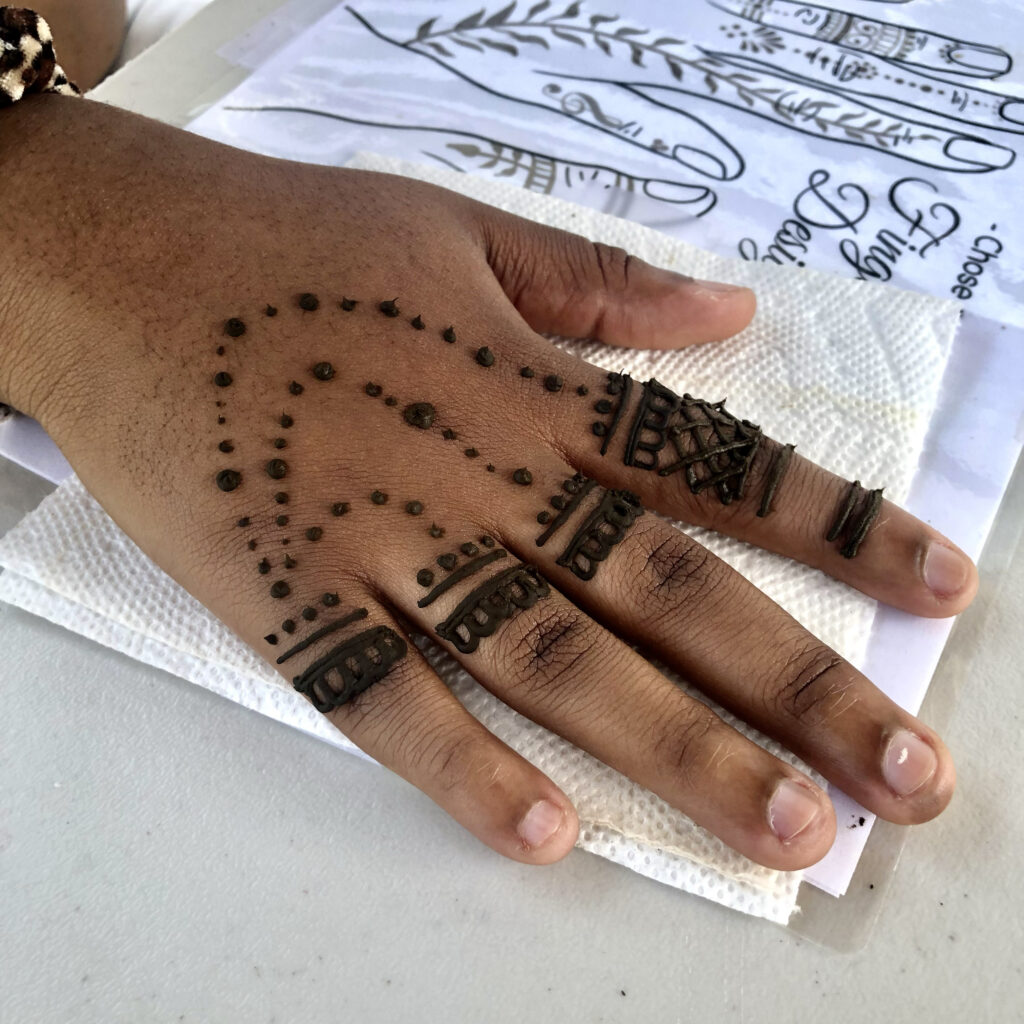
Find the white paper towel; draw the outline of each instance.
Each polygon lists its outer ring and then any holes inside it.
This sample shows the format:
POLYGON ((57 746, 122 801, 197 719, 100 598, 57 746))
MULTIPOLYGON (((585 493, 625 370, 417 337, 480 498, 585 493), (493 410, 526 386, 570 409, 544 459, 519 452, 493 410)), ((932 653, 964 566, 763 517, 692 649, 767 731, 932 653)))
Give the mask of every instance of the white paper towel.
MULTIPOLYGON (((360 157, 359 165, 434 181, 515 212, 625 248, 649 261, 700 277, 750 284, 760 295, 756 322, 736 340, 670 353, 635 352, 588 343, 574 346, 586 359, 712 399, 728 396, 731 408, 843 475, 880 486, 897 502, 906 495, 938 390, 941 373, 957 323, 957 305, 918 295, 803 271, 725 260, 639 226, 557 200, 475 178, 374 157, 360 157)), ((72 477, 0 542, 1 598, 346 749, 355 748, 249 648, 146 558, 72 477)), ((757 916, 785 923, 794 909, 800 874, 771 871, 743 858, 653 795, 588 755, 512 711, 474 682, 444 653, 428 645, 425 651, 460 699, 484 724, 552 777, 573 800, 581 816, 581 846, 653 878, 757 916)), ((863 657, 875 603, 815 571, 732 540, 688 529, 855 664, 863 657)), ((771 751, 799 763, 771 741, 758 737, 771 751)))

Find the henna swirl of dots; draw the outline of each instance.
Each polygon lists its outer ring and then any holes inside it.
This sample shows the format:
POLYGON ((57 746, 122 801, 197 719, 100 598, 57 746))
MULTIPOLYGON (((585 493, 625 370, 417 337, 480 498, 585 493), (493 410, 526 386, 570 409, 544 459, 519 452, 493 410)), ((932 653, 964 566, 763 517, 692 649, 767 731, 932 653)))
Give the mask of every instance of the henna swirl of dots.
POLYGON ((217 487, 222 491, 227 492, 233 491, 242 483, 242 476, 239 471, 231 469, 226 469, 218 472, 215 479, 217 487))

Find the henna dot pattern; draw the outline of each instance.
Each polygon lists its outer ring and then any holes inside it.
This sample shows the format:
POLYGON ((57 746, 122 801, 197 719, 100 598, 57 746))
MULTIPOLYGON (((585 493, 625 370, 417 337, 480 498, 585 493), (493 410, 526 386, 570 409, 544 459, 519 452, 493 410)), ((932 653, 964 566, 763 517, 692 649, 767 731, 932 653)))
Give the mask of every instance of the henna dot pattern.
POLYGON ((443 538, 445 534, 444 528, 440 527, 436 523, 432 523, 428 531, 430 536, 435 539, 443 538))
POLYGON ((457 435, 455 431, 450 428, 445 428, 442 433, 442 437, 446 440, 453 440, 457 439, 457 435))
POLYGON ((257 541, 254 539, 249 539, 247 547, 248 546, 249 550, 255 550, 257 546, 257 541))
POLYGON ((286 413, 281 415, 279 422, 280 426, 285 429, 291 428, 294 424, 294 421, 293 417, 286 413))
POLYGON ((475 356, 476 362, 483 367, 492 367, 496 361, 493 352, 485 346, 478 349, 475 356))
POLYGON ((602 414, 613 413, 610 422, 594 421, 591 428, 594 435, 603 439, 600 451, 601 456, 606 454, 610 442, 621 420, 628 405, 632 388, 632 380, 628 374, 607 373, 606 394, 619 399, 615 405, 609 400, 599 400, 595 405, 595 411, 602 414))
POLYGON ((535 372, 530 366, 525 366, 520 369, 520 376, 527 379, 531 379, 535 376, 535 372))
POLYGON ((281 625, 281 629, 286 633, 290 634, 294 632, 296 628, 296 623, 291 619, 285 619, 281 625))
POLYGON ((289 385, 289 391, 292 395, 297 396, 301 395, 304 391, 303 385, 298 382, 293 380, 289 385))
POLYGON ((270 562, 265 558, 259 562, 257 567, 259 574, 264 575, 269 574, 271 567, 270 562))
POLYGON ((585 396, 589 394, 589 388, 585 385, 579 385, 576 389, 577 395, 581 396, 585 396))
POLYGON ((336 607, 340 602, 340 596, 335 592, 327 592, 322 595, 321 602, 325 607, 336 607))
POLYGON ((468 448, 464 450, 464 455, 468 458, 477 458, 479 454, 478 450, 474 448, 468 448))
POLYGON ((409 515, 418 516, 422 514, 424 510, 424 506, 422 502, 417 500, 406 502, 405 510, 409 515))
POLYGON ((454 344, 456 341, 456 334, 453 326, 449 326, 443 330, 442 337, 444 341, 450 344, 454 344))
POLYGON ((286 581, 280 580, 275 582, 271 585, 270 592, 271 597, 278 599, 282 599, 288 596, 292 590, 286 581))
POLYGON ((249 526, 251 522, 251 519, 248 515, 237 520, 237 527, 245 527, 249 526))
POLYGON ((332 380, 335 374, 335 370, 330 362, 323 361, 315 364, 312 370, 313 376, 318 380, 324 382, 332 380))
POLYGON ((282 479, 287 475, 288 469, 287 464, 283 459, 276 458, 269 461, 266 465, 266 473, 273 479, 282 479))
POLYGON ((226 350, 225 346, 221 345, 216 348, 216 354, 219 356, 223 356, 226 350))
POLYGON ((289 521, 289 516, 282 514, 276 517, 275 521, 277 526, 283 526, 287 525, 289 521))
POLYGON ((400 310, 397 304, 397 298, 392 300, 386 300, 381 302, 378 307, 381 313, 382 313, 386 316, 393 318, 400 315, 400 310))
POLYGON ((437 563, 439 566, 447 571, 454 569, 457 563, 457 556, 452 553, 444 553, 437 558, 437 563))
POLYGON ((396 397, 390 395, 385 398, 384 403, 386 406, 393 407, 397 405, 398 401, 396 397))
POLYGON ((432 426, 436 416, 436 410, 432 404, 425 402, 416 402, 405 407, 403 414, 404 421, 415 428, 426 430, 432 426))
POLYGON ((364 392, 371 397, 378 397, 382 394, 383 389, 380 385, 370 382, 365 385, 364 392))
POLYGON ((435 578, 434 573, 428 569, 422 569, 417 573, 416 580, 419 585, 426 588, 431 586, 435 578))
POLYGON ((486 471, 490 473, 494 473, 496 471, 496 467, 492 464, 486 464, 486 471))
POLYGON ((345 297, 343 297, 339 304, 341 309, 346 312, 350 312, 354 310, 357 304, 357 300, 352 299, 345 297))
POLYGON ((221 415, 217 417, 217 421, 218 425, 222 425, 226 423, 226 421, 225 417, 221 415))
POLYGON ((422 330, 425 328, 425 324, 421 316, 419 314, 410 321, 412 327, 417 330, 422 330))
POLYGON ((479 543, 483 546, 487 548, 492 548, 495 546, 495 542, 493 538, 487 535, 479 537, 479 543))
POLYGON ((345 502, 336 502, 331 505, 331 514, 336 517, 340 517, 346 515, 349 510, 349 503, 345 502))
POLYGON ((214 376, 213 380, 215 385, 221 388, 225 388, 231 385, 233 380, 232 376, 227 371, 218 371, 214 376))
POLYGON ((300 308, 306 311, 316 311, 319 307, 320 303, 318 298, 315 294, 306 292, 300 295, 298 299, 298 304, 300 308))
POLYGON ((246 325, 241 319, 233 317, 226 321, 224 327, 224 333, 232 338, 236 338, 240 337, 246 333, 246 325))
POLYGON ((277 645, 278 641, 278 637, 274 634, 269 634, 264 637, 265 642, 272 646, 277 645))
POLYGON ((239 471, 232 469, 224 469, 217 473, 215 478, 217 487, 222 491, 229 492, 233 491, 239 487, 242 481, 242 476, 239 471))
POLYGON ((280 491, 280 492, 275 493, 274 498, 275 502, 279 504, 287 504, 289 500, 289 496, 287 492, 280 491))
POLYGON ((552 517, 550 512, 544 510, 538 513, 536 518, 538 523, 542 524, 546 524, 550 522, 552 517))
POLYGON ((322 539, 323 531, 321 527, 317 526, 313 526, 308 528, 305 532, 306 539, 312 542, 316 542, 322 539))
POLYGON ((477 546, 470 542, 467 542, 460 545, 460 551, 467 556, 475 556, 479 554, 479 550, 477 546))
POLYGON ((281 437, 278 437, 273 440, 272 444, 275 449, 282 449, 287 446, 287 442, 285 438, 281 437))
POLYGON ((272 305, 268 304, 264 310, 264 314, 268 317, 272 317, 276 316, 278 311, 277 308, 272 305))
POLYGON ((290 555, 286 555, 284 561, 284 567, 287 569, 292 569, 296 567, 297 563, 296 559, 290 555))
POLYGON ((317 617, 317 613, 316 609, 310 606, 308 606, 303 608, 301 614, 303 619, 307 621, 314 621, 317 617))
POLYGON ((230 453, 234 451, 234 447, 232 443, 227 440, 219 442, 218 447, 219 451, 226 453, 230 453))
POLYGON ((545 389, 550 392, 557 392, 561 391, 564 385, 564 381, 562 377, 553 374, 545 377, 544 382, 545 389))
POLYGON ((533 480, 532 474, 527 468, 523 467, 513 471, 512 478, 514 482, 522 486, 528 486, 532 484, 533 480))
POLYGON ((387 503, 389 499, 388 494, 379 490, 375 490, 371 493, 370 498, 371 502, 376 505, 381 506, 387 503))

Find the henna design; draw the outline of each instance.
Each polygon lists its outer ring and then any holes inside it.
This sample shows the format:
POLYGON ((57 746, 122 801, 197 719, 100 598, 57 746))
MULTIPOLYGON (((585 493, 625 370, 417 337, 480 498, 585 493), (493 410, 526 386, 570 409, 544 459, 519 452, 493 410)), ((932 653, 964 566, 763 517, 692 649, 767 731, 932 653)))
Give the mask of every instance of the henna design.
POLYGON ((448 343, 451 344, 455 343, 456 339, 456 335, 453 326, 449 326, 443 330, 442 335, 443 340, 448 343))
MULTIPOLYGON (((314 632, 293 647, 283 653, 277 660, 276 664, 282 664, 295 655, 305 650, 324 637, 352 623, 366 618, 368 613, 366 608, 359 608, 348 615, 327 624, 314 632)), ((292 620, 288 620, 281 627, 287 632, 292 632, 296 626, 292 620), (290 622, 291 629, 286 628, 290 622)))
POLYGON ((358 303, 357 301, 346 297, 343 297, 338 306, 344 311, 349 312, 353 311, 358 303))
POLYGON ((588 581, 595 575, 599 564, 607 559, 613 547, 624 539, 628 530, 639 517, 645 512, 637 496, 626 490, 605 490, 597 506, 578 530, 556 562, 560 566, 567 568, 581 580, 588 581))
POLYGON ((776 455, 772 467, 766 481, 761 503, 756 516, 763 518, 766 517, 773 511, 772 502, 779 486, 787 471, 790 464, 795 445, 787 443, 776 455))
MULTIPOLYGON (((606 453, 610 442, 618 426, 630 399, 632 387, 632 378, 627 374, 609 373, 606 388, 606 393, 613 396, 619 396, 618 404, 614 409, 611 421, 607 425, 599 421, 592 423, 592 430, 595 435, 604 438, 599 452, 603 457, 606 453)), ((595 404, 595 411, 604 412, 612 412, 611 405, 606 399, 595 404)))
POLYGON ((564 379, 558 375, 552 374, 545 377, 544 386, 547 391, 554 393, 561 391, 564 385, 564 379))
POLYGON ((432 538, 437 539, 443 538, 445 534, 444 528, 440 527, 436 523, 432 523, 428 532, 432 538))
POLYGON ((268 304, 265 308, 264 313, 267 317, 272 317, 276 316, 278 311, 277 308, 272 305, 268 304))
MULTIPOLYGON (((561 495, 552 496, 549 503, 560 510, 553 520, 547 519, 543 521, 550 522, 550 526, 536 539, 536 545, 541 548, 550 538, 568 519, 585 498, 596 485, 595 481, 586 479, 579 473, 562 484, 563 489, 572 495, 568 502, 561 501, 559 505, 555 505, 556 498, 561 499, 561 495)), ((545 511, 542 515, 550 516, 545 511)))
POLYGON ((493 366, 495 362, 495 358, 493 352, 485 346, 478 349, 475 356, 476 362, 483 367, 488 368, 493 366))
POLYGON ((319 299, 314 293, 303 293, 298 298, 297 303, 302 310, 309 311, 316 311, 319 307, 319 299))
POLYGON ((421 608, 426 607, 457 583, 476 573, 495 561, 506 558, 507 552, 500 548, 480 556, 465 564, 439 583, 418 602, 417 606, 421 608))
POLYGON ((676 394, 651 377, 642 387, 642 394, 627 441, 623 464, 650 470, 658 466, 658 454, 665 446, 670 417, 679 409, 681 399, 676 394), (646 439, 644 435, 653 435, 653 439, 646 439), (646 453, 646 458, 637 453, 646 453))
POLYGON ((219 371, 214 376, 213 380, 215 385, 222 388, 225 388, 231 385, 233 379, 229 373, 225 371, 219 371))
POLYGON ((228 492, 235 490, 242 482, 242 474, 236 470, 230 469, 226 469, 218 472, 215 478, 216 485, 221 491, 228 492))
POLYGON ((246 325, 240 318, 230 318, 225 322, 224 329, 225 334, 232 338, 237 338, 245 334, 246 330, 246 325))
POLYGON ((446 619, 435 627, 435 632, 464 655, 477 651, 480 639, 492 635, 503 622, 513 617, 517 610, 531 609, 540 599, 550 595, 550 588, 546 580, 532 566, 516 565, 497 574, 471 592, 446 619))
POLYGON ((405 656, 407 649, 406 641, 389 627, 379 626, 361 633, 326 654, 293 680, 294 688, 307 696, 319 711, 326 712, 345 704, 387 675, 393 666, 405 656), (337 689, 332 682, 332 673, 338 677, 341 685, 337 689))
POLYGON ((399 316, 400 312, 401 312, 397 305, 397 297, 396 299, 383 301, 379 304, 378 309, 386 316, 393 318, 399 316))
POLYGON ((370 494, 370 499, 372 503, 379 506, 387 503, 389 499, 388 494, 379 490, 375 490, 370 494))
POLYGON ((679 457, 678 461, 658 471, 663 477, 684 469, 689 489, 695 495, 710 487, 714 488, 721 502, 726 505, 742 497, 748 472, 762 437, 760 427, 745 420, 739 420, 724 409, 724 402, 709 403, 684 394, 678 410, 685 422, 673 425, 668 432, 679 457), (688 446, 682 437, 688 434, 690 439, 688 446))
POLYGON ((311 371, 313 376, 318 380, 325 382, 329 381, 334 378, 335 371, 331 363, 325 361, 315 364, 311 371))
POLYGON ((515 483, 522 486, 530 486, 533 481, 532 473, 527 468, 523 467, 513 471, 512 478, 515 483))
POLYGON ((339 517, 346 515, 349 510, 349 502, 336 502, 331 505, 330 509, 332 516, 339 517))
POLYGON ((845 530, 845 541, 840 548, 840 554, 849 560, 856 556, 870 529, 881 509, 883 488, 865 492, 857 480, 851 484, 836 519, 824 539, 830 542, 840 539, 845 530), (856 518, 850 519, 858 505, 860 506, 856 518))
POLYGON ((417 330, 421 330, 425 329, 425 325, 421 315, 418 314, 410 320, 410 323, 413 328, 417 330))
POLYGON ((408 424, 419 429, 426 430, 432 426, 436 415, 435 407, 431 404, 426 402, 417 402, 406 406, 403 412, 403 417, 408 424))

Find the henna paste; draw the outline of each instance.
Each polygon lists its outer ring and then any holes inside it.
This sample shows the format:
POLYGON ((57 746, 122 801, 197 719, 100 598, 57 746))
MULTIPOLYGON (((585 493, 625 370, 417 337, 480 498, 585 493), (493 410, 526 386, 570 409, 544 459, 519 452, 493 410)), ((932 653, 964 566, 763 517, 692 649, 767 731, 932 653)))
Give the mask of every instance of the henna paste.
POLYGON ((478 364, 484 367, 493 367, 495 358, 491 350, 487 347, 482 347, 477 350, 475 358, 478 364))
POLYGON ((317 615, 317 610, 310 606, 302 608, 301 614, 302 618, 307 621, 312 621, 316 619, 317 615))
POLYGON ((620 396, 611 421, 606 425, 596 421, 592 426, 593 433, 604 438, 599 452, 603 457, 606 453, 610 442, 619 424, 630 399, 632 387, 632 378, 627 374, 621 374, 609 373, 606 391, 609 395, 620 396))
POLYGON ((466 542, 460 545, 460 552, 467 556, 474 556, 479 554, 479 549, 472 542, 466 542))
POLYGON ((424 510, 424 506, 422 502, 417 500, 406 502, 405 510, 409 515, 418 516, 422 514, 424 510))
POLYGON ((339 304, 340 308, 344 311, 349 312, 355 309, 358 300, 355 300, 343 297, 339 304))
POLYGON ((451 571, 457 565, 457 555, 450 553, 444 553, 437 558, 437 563, 439 566, 447 571, 451 571))
POLYGON ((443 538, 445 534, 445 530, 437 525, 436 523, 432 523, 432 524, 428 531, 431 537, 436 539, 443 538))
POLYGON ((418 402, 407 405, 403 411, 403 418, 409 425, 425 430, 431 427, 436 415, 436 410, 432 404, 425 402, 418 402))
POLYGON ((287 414, 282 414, 279 421, 281 427, 286 429, 292 427, 294 423, 293 417, 287 414))
POLYGON ((488 548, 492 548, 495 546, 495 542, 493 538, 486 535, 479 538, 479 543, 483 546, 488 548))
POLYGON ((218 425, 222 425, 226 423, 226 420, 224 416, 219 416, 218 415, 217 420, 218 425))
POLYGON ((564 385, 564 380, 560 376, 551 374, 545 377, 544 384, 545 389, 550 392, 557 392, 561 391, 564 385))
POLYGON ((218 472, 215 479, 217 487, 224 492, 230 492, 234 490, 241 484, 242 476, 240 472, 232 469, 226 469, 218 472))
POLYGON ((274 634, 269 634, 264 637, 264 639, 267 643, 272 646, 277 645, 278 641, 278 637, 274 634))
POLYGON ((322 361, 314 365, 312 369, 312 374, 317 380, 325 382, 329 381, 334 378, 335 372, 331 362, 322 361))
POLYGON ((303 385, 298 382, 293 380, 289 385, 289 391, 292 395, 297 396, 301 395, 304 391, 303 385))
POLYGON ((275 521, 277 526, 283 526, 287 525, 289 521, 289 516, 281 514, 276 517, 275 521))
POLYGON ((462 653, 469 654, 477 650, 480 639, 492 635, 503 622, 513 617, 517 611, 531 608, 542 598, 550 595, 550 587, 537 570, 530 566, 516 565, 497 574, 471 592, 446 619, 435 627, 436 633, 462 653))
POLYGON ((265 575, 269 573, 271 568, 270 562, 265 558, 259 562, 257 567, 258 571, 261 575, 265 575))
POLYGON ((275 449, 282 449, 286 447, 287 443, 286 439, 282 437, 278 437, 273 440, 272 444, 275 449))
POLYGON ((545 510, 544 510, 537 514, 537 522, 543 525, 548 523, 551 521, 552 517, 551 513, 545 510))
POLYGON ((220 356, 224 355, 226 350, 225 346, 221 345, 216 348, 216 355, 220 356))
POLYGON ((307 696, 318 710, 326 712, 345 704, 387 675, 393 666, 405 656, 407 649, 405 641, 389 627, 377 627, 358 635, 327 654, 308 668, 293 680, 294 688, 307 696), (340 687, 335 687, 331 680, 332 672, 340 679, 340 687))
POLYGON ((393 300, 387 300, 380 303, 378 307, 381 313, 382 313, 386 316, 394 318, 400 314, 400 310, 397 305, 397 297, 393 300))
POLYGON ((281 599, 288 596, 290 593, 290 587, 288 583, 282 580, 274 582, 270 589, 270 596, 276 599, 281 599))
POLYGON ((282 491, 275 493, 274 498, 275 502, 279 504, 287 504, 289 501, 289 496, 287 492, 282 491))
POLYGON ((291 619, 287 619, 281 624, 281 629, 286 633, 290 634, 294 632, 296 628, 296 623, 291 619))
POLYGON ((680 398, 653 378, 643 384, 641 397, 627 441, 624 459, 625 465, 651 470, 658 466, 658 453, 665 447, 670 418, 680 407, 680 398))
POLYGON ((868 492, 863 489, 858 481, 854 481, 851 485, 843 504, 832 527, 826 535, 826 540, 831 541, 840 539, 845 530, 845 541, 840 548, 840 554, 849 560, 856 556, 870 529, 880 512, 882 503, 882 488, 868 492), (858 511, 854 517, 854 508, 858 511))
POLYGON ((425 328, 425 324, 422 319, 421 315, 417 314, 410 322, 412 327, 417 330, 422 330, 425 328))
MULTIPOLYGON (((550 526, 537 538, 536 543, 538 547, 542 547, 559 528, 563 525, 596 485, 595 481, 587 479, 579 487, 568 502, 564 502, 559 514, 552 521, 549 513, 540 513, 546 517, 543 521, 538 514, 538 522, 546 523, 550 521, 550 526)), ((554 498, 550 501, 554 505, 554 498)))
MULTIPOLYGON (((293 656, 307 649, 319 640, 343 627, 366 618, 368 614, 367 609, 359 608, 340 619, 332 621, 314 632, 290 649, 284 652, 277 660, 277 664, 282 664, 293 656)), ((294 630, 295 624, 292 620, 288 620, 294 630)))
POLYGON ((296 559, 289 555, 285 555, 284 564, 285 569, 292 569, 296 567, 297 563, 296 559))
POLYGON ((257 542, 254 538, 248 541, 248 545, 249 550, 255 550, 257 546, 257 542))
POLYGON ((474 458, 478 457, 479 453, 477 449, 473 448, 468 448, 464 450, 464 455, 468 458, 474 458))
POLYGON ((266 465, 266 473, 273 479, 281 479, 286 476, 288 469, 287 465, 283 459, 276 458, 269 461, 266 465))
POLYGON ((341 517, 348 513, 349 509, 349 503, 345 502, 337 502, 332 504, 330 510, 332 515, 336 517, 341 517))
POLYGON ((492 473, 496 472, 496 467, 492 464, 487 464, 485 468, 487 472, 492 473))
POLYGON ((626 490, 606 490, 597 507, 578 530, 563 553, 556 559, 556 564, 567 568, 581 580, 588 581, 595 575, 599 564, 607 559, 613 547, 623 540, 628 530, 644 511, 637 496, 626 490))
POLYGON ((327 592, 322 595, 321 602, 325 607, 336 607, 340 602, 340 596, 335 592, 327 592))
POLYGON ((223 388, 230 386, 233 379, 230 374, 225 371, 219 371, 214 376, 213 380, 216 386, 223 388))
POLYGON ((386 504, 389 498, 388 494, 379 490, 375 490, 370 494, 370 499, 373 504, 380 506, 386 504))
POLYGON ((589 394, 589 388, 585 385, 579 385, 576 389, 577 395, 581 396, 585 396, 589 394))
POLYGON ((422 569, 418 571, 416 578, 418 584, 424 587, 431 587, 435 577, 433 572, 428 569, 422 569))
POLYGON ((442 437, 446 440, 453 440, 457 439, 457 435, 455 431, 449 428, 445 428, 442 433, 442 437))
POLYGON ((455 343, 456 339, 456 335, 453 326, 448 326, 442 333, 442 337, 445 342, 450 343, 455 343))
POLYGON ((779 486, 787 471, 795 448, 794 444, 787 444, 781 450, 777 452, 771 469, 766 479, 766 484, 758 511, 757 516, 762 518, 766 517, 773 511, 772 503, 779 486))
POLYGON ((364 390, 367 395, 371 397, 378 397, 382 394, 383 388, 379 385, 371 382, 366 384, 364 390))
POLYGON ((251 519, 248 515, 239 519, 236 525, 239 527, 245 527, 249 526, 251 522, 251 519))
POLYGON ((276 316, 278 311, 277 308, 272 305, 268 304, 265 308, 264 313, 267 317, 272 317, 276 316))
POLYGON ((224 331, 229 337, 236 338, 240 337, 246 333, 246 325, 240 318, 229 318, 224 325, 224 331))
POLYGON ((453 586, 498 560, 507 557, 507 552, 500 548, 480 556, 465 564, 443 580, 418 602, 418 607, 423 608, 429 605, 453 586))
POLYGON ((714 488, 721 502, 726 505, 743 496, 747 474, 762 439, 760 427, 745 420, 739 420, 724 409, 724 402, 709 403, 685 394, 677 409, 685 422, 671 426, 668 434, 679 457, 678 461, 660 470, 658 474, 664 477, 684 469, 689 490, 695 495, 710 487, 714 488), (683 441, 684 436, 688 436, 689 443, 683 441))
POLYGON ((309 527, 305 532, 306 539, 312 542, 316 542, 322 539, 323 531, 321 527, 317 526, 309 527))
POLYGON ((528 486, 532 484, 533 480, 532 475, 528 469, 524 467, 514 471, 512 475, 514 482, 522 486, 528 486))
POLYGON ((308 311, 316 311, 319 307, 319 299, 314 293, 302 293, 298 299, 298 304, 301 309, 308 311))
POLYGON ((387 406, 392 407, 396 406, 398 401, 396 397, 390 395, 385 398, 384 403, 387 406))
POLYGON ((520 369, 520 376, 524 378, 530 379, 534 377, 535 373, 533 369, 529 366, 525 366, 520 369))

